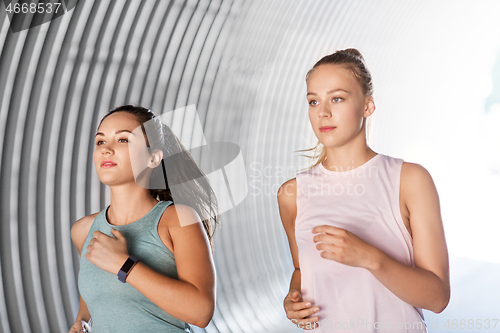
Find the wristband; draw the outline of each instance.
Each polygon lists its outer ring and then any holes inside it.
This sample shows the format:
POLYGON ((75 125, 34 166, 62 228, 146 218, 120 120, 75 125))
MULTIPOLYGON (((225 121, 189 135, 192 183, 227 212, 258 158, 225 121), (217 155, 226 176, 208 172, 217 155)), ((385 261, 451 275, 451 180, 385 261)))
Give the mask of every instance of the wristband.
POLYGON ((119 271, 117 275, 118 275, 118 278, 121 282, 126 283, 126 279, 129 273, 132 268, 139 260, 135 257, 132 255, 131 254, 119 271))

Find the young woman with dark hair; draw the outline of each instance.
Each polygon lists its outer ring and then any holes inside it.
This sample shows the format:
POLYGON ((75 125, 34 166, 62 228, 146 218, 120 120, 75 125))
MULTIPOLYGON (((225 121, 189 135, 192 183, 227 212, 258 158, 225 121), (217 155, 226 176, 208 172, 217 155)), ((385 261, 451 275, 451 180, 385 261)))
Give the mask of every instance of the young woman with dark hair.
POLYGON ((82 322, 92 320, 92 331, 101 333, 108 332, 190 332, 190 324, 202 327, 207 326, 213 316, 215 305, 215 269, 212 256, 212 238, 218 219, 217 201, 208 181, 176 136, 151 110, 139 106, 125 105, 111 111, 100 121, 95 138, 94 162, 97 174, 102 183, 110 187, 110 205, 100 212, 81 218, 71 227, 71 237, 80 255, 80 269, 78 277, 78 286, 80 294, 80 306, 75 323, 69 332, 83 332, 82 322))

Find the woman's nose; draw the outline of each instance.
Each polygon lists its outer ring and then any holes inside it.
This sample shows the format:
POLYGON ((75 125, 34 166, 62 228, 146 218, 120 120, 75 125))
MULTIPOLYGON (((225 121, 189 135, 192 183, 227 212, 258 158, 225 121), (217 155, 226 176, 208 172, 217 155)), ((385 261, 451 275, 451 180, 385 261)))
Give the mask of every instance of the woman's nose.
POLYGON ((328 105, 324 105, 324 104, 320 106, 319 115, 319 117, 327 117, 331 116, 331 111, 328 105))
POLYGON ((105 145, 101 145, 101 148, 102 154, 111 154, 113 151, 112 147, 111 147, 106 144, 105 145))

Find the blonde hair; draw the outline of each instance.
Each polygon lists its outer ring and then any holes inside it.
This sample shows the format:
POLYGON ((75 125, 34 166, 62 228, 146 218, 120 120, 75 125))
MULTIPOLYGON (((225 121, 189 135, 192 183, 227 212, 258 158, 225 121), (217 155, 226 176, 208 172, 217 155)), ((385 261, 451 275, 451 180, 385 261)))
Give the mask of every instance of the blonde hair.
MULTIPOLYGON (((306 74, 306 83, 308 82, 311 74, 318 66, 325 64, 342 65, 352 73, 360 85, 363 93, 367 97, 373 97, 373 87, 372 78, 364 59, 360 52, 357 49, 351 48, 343 50, 339 50, 332 54, 326 56, 319 60, 306 74)), ((316 146, 308 149, 298 150, 294 152, 314 151, 313 156, 306 155, 302 154, 302 156, 316 160, 311 167, 309 167, 298 171, 310 169, 323 162, 326 158, 326 148, 318 141, 316 146)))

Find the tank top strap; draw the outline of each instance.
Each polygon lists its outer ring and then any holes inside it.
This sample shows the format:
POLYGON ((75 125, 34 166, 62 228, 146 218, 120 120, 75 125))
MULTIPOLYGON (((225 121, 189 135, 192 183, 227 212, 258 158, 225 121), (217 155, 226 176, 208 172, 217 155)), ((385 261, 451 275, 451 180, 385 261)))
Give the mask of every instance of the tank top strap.
POLYGON ((161 217, 166 209, 167 208, 174 203, 172 202, 174 201, 159 201, 156 205, 147 215, 148 216, 146 220, 154 226, 157 226, 159 222, 161 217))
POLYGON ((140 223, 135 223, 130 224, 129 231, 137 233, 135 234, 140 234, 144 233, 148 231, 152 232, 154 230, 153 234, 155 239, 156 239, 160 245, 161 241, 156 231, 158 227, 161 217, 166 209, 168 207, 173 204, 173 201, 159 201, 144 217, 140 219, 140 223))

